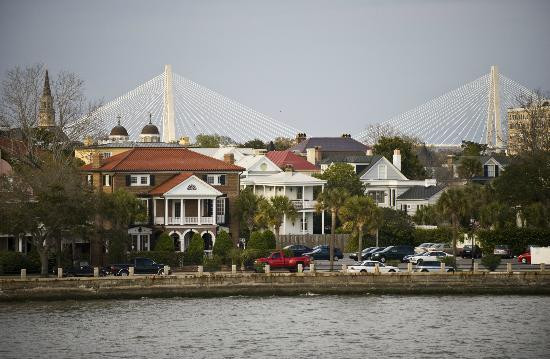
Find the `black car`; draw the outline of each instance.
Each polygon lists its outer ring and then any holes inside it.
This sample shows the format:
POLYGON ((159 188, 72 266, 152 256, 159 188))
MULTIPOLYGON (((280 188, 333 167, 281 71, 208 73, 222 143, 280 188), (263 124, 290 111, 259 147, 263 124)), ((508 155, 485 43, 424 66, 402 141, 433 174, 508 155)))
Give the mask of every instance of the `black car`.
POLYGON ((379 261, 383 263, 389 260, 398 260, 402 262, 404 257, 414 253, 414 247, 406 245, 399 245, 395 246, 391 246, 387 247, 381 251, 374 253, 370 256, 370 260, 379 261))
POLYGON ((304 255, 304 253, 307 253, 312 251, 312 248, 308 247, 304 245, 298 244, 294 244, 292 245, 288 245, 282 249, 289 250, 293 253, 294 256, 298 257, 304 255))
MULTIPOLYGON (((314 247, 312 251, 302 254, 308 256, 316 260, 329 260, 330 258, 330 250, 328 245, 321 245, 314 247)), ((335 247, 334 250, 334 260, 343 259, 343 255, 340 249, 335 247)))
MULTIPOLYGON (((94 277, 94 267, 87 265, 81 265, 83 266, 71 267, 67 267, 63 268, 63 277, 94 277)), ((99 268, 99 276, 103 276, 107 275, 107 271, 103 268, 99 268)), ((52 274, 57 275, 57 268, 52 269, 52 274)))
POLYGON ((475 244, 473 250, 471 245, 465 245, 462 252, 461 257, 464 258, 481 258, 482 256, 482 252, 480 247, 476 245, 475 244))
MULTIPOLYGON (((366 260, 370 258, 371 254, 384 249, 386 247, 368 247, 364 249, 363 250, 361 256, 362 260, 366 260)), ((349 258, 354 260, 357 261, 358 261, 358 253, 351 253, 349 256, 349 258)))

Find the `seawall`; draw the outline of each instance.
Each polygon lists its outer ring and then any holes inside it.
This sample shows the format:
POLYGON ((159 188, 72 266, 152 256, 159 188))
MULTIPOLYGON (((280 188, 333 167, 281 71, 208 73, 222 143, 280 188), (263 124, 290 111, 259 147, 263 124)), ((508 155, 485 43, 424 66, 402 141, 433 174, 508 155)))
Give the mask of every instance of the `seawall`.
POLYGON ((430 294, 496 294, 537 294, 550 295, 550 271, 540 272, 492 273, 405 273, 383 274, 317 273, 239 273, 235 274, 217 273, 159 276, 108 277, 92 278, 48 278, 0 279, 0 301, 41 300, 82 299, 105 299, 155 297, 204 297, 238 295, 295 295, 307 293, 328 294, 411 294, 415 295, 430 294))

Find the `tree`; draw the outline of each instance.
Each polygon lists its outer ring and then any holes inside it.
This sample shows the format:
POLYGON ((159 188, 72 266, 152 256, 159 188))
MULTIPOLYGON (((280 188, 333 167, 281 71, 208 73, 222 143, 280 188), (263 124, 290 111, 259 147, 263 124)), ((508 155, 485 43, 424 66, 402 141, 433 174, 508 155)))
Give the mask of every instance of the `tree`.
POLYGON ((174 250, 174 243, 171 237, 165 232, 163 232, 159 237, 155 245, 155 251, 173 252, 174 250))
POLYGON ((438 225, 437 212, 434 205, 427 205, 417 209, 413 218, 414 222, 418 225, 438 225))
POLYGON ((389 125, 385 124, 374 124, 367 127, 366 134, 363 140, 366 144, 373 145, 379 142, 382 137, 387 137, 385 138, 401 136, 401 132, 395 128, 389 125))
POLYGON ((376 220, 378 208, 370 196, 360 195, 362 196, 357 195, 347 198, 343 206, 340 210, 340 217, 344 223, 344 227, 352 228, 357 233, 359 242, 358 249, 358 261, 361 261, 362 249, 362 239, 364 231, 368 231, 374 229, 376 225, 376 220))
POLYGON ((202 265, 204 258, 204 241, 199 233, 194 233, 191 239, 189 246, 187 250, 187 256, 190 263, 198 265, 202 265))
POLYGON ((260 198, 254 194, 252 187, 247 187, 239 193, 236 202, 236 212, 241 224, 248 229, 249 235, 253 230, 256 223, 255 220, 255 216, 258 210, 258 206, 260 198))
POLYGON ((514 121, 510 125, 510 136, 512 137, 510 143, 510 150, 514 153, 532 155, 542 152, 550 152, 550 102, 548 99, 550 95, 538 90, 519 96, 517 100, 519 107, 523 109, 522 115, 526 115, 524 119, 518 121, 514 121))
POLYGON ((261 226, 269 228, 273 228, 277 241, 280 246, 279 236, 280 228, 285 218, 291 221, 295 220, 297 217, 297 212, 291 201, 286 196, 275 196, 268 199, 264 198, 261 198, 258 208, 258 212, 255 217, 257 223, 261 226))
POLYGON ((458 172, 461 178, 468 179, 481 175, 483 171, 482 165, 478 157, 465 157, 462 158, 458 167, 458 172))
POLYGON ((290 148, 295 145, 295 140, 290 138, 282 137, 276 137, 273 143, 276 151, 282 151, 286 150, 290 148))
POLYGON ((234 245, 229 235, 226 231, 223 230, 218 233, 213 249, 213 255, 222 258, 223 263, 226 264, 228 261, 230 252, 234 245))
POLYGON ((196 144, 198 147, 209 148, 216 148, 220 147, 220 143, 221 139, 219 135, 215 134, 211 135, 204 134, 200 134, 196 136, 195 140, 196 144))
POLYGON ((336 221, 340 210, 343 206, 346 200, 349 195, 345 189, 342 190, 334 188, 329 188, 322 192, 321 192, 317 198, 317 202, 316 209, 318 212, 325 211, 329 211, 331 214, 331 234, 329 247, 330 261, 330 271, 333 271, 334 259, 334 247, 336 231, 336 221))
POLYGON ((439 214, 444 220, 449 219, 453 230, 452 247, 453 245, 453 253, 456 257, 457 252, 456 247, 459 229, 461 228, 461 220, 468 215, 469 205, 463 188, 450 188, 443 193, 436 203, 436 207, 439 214))
POLYGON ((351 195, 361 195, 365 193, 365 187, 357 175, 353 166, 346 163, 335 163, 330 166, 321 174, 313 174, 314 177, 327 181, 326 189, 346 190, 351 195))
POLYGON ((461 145, 462 151, 462 155, 465 156, 479 156, 483 155, 487 151, 488 145, 486 144, 482 144, 471 141, 463 140, 461 145))
POLYGON ((373 148, 373 153, 383 156, 390 160, 393 158, 394 150, 399 148, 401 155, 401 171, 408 179, 422 179, 426 177, 426 173, 415 152, 417 144, 414 140, 406 137, 381 137, 373 148))
POLYGON ((380 219, 379 242, 383 245, 413 244, 414 230, 414 225, 410 216, 403 211, 397 210, 390 208, 379 208, 381 220, 380 219))
POLYGON ((257 139, 250 140, 244 143, 241 147, 244 148, 263 149, 267 148, 266 147, 266 145, 262 140, 255 138, 257 139))

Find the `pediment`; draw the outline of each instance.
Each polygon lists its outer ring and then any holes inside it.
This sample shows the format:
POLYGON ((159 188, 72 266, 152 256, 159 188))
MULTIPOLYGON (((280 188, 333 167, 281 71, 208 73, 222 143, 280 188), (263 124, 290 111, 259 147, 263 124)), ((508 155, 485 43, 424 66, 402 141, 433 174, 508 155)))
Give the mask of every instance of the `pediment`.
POLYGON ((180 196, 193 197, 219 196, 223 194, 213 187, 196 176, 193 175, 171 189, 164 194, 165 197, 182 197, 180 196))
POLYGON ((259 174, 262 173, 277 173, 281 172, 281 169, 276 165, 268 158, 264 156, 262 156, 247 169, 249 173, 259 174))

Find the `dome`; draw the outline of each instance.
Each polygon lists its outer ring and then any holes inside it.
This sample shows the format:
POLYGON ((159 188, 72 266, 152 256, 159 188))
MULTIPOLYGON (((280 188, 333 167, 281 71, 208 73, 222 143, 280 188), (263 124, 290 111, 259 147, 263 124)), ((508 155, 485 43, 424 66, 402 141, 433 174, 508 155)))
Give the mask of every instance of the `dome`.
POLYGON ((141 132, 142 135, 160 135, 158 128, 154 124, 150 123, 143 127, 143 128, 141 132))
POLYGON ((120 123, 120 119, 119 118, 118 123, 115 127, 114 126, 110 133, 110 136, 128 136, 128 132, 127 131, 120 123))

